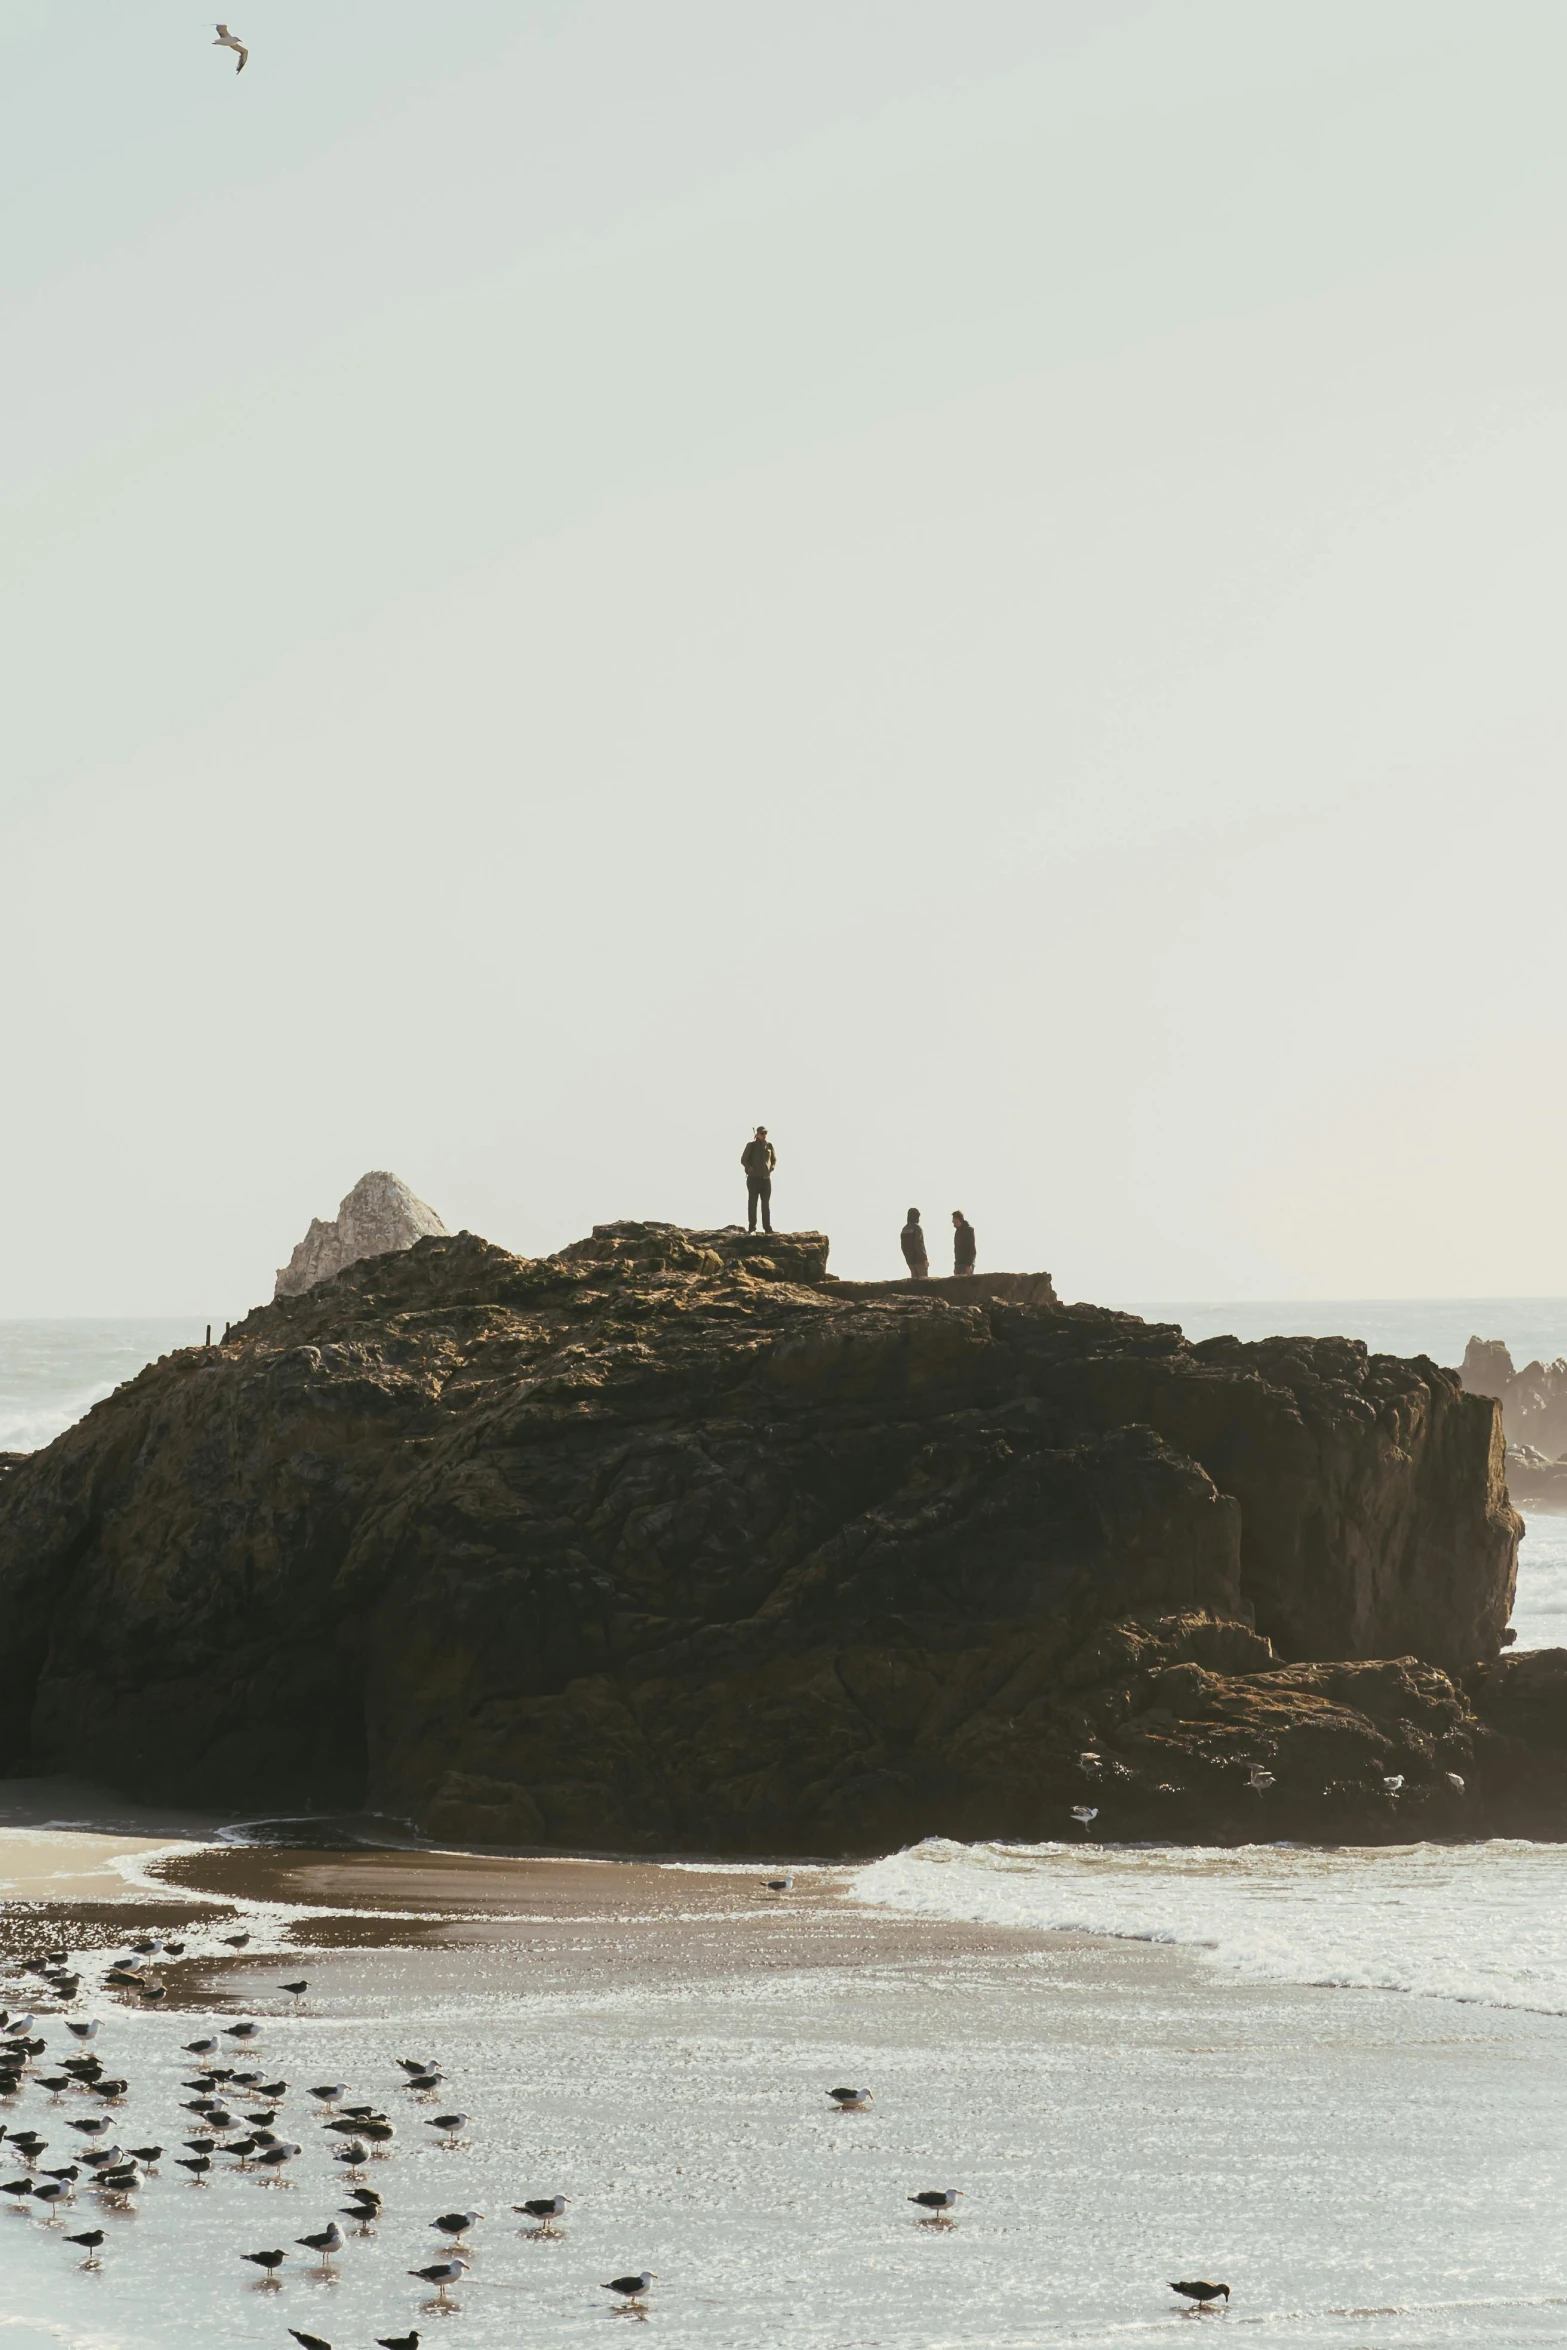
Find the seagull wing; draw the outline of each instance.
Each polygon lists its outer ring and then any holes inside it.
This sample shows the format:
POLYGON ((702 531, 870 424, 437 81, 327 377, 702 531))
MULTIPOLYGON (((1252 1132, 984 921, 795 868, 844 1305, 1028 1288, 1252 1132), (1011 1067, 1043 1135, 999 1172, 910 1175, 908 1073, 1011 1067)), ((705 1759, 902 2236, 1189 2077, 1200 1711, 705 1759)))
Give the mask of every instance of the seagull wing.
POLYGON ((240 46, 238 51, 239 61, 235 72, 242 72, 248 62, 249 52, 247 48, 240 46))

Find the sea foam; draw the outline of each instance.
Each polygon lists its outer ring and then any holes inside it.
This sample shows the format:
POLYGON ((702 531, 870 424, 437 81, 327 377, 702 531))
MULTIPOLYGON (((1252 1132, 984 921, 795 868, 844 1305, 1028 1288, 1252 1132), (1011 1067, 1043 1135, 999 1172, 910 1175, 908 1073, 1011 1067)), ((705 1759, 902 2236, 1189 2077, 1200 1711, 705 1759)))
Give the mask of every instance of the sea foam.
POLYGON ((1496 1840, 1472 1844, 1324 1850, 1262 1844, 1231 1850, 1064 1845, 966 1845, 934 1839, 856 1870, 847 1889, 864 1904, 902 1913, 988 1925, 1060 1930, 1170 1944, 1246 1980, 1406 1993, 1567 2015, 1567 1846, 1496 1840))

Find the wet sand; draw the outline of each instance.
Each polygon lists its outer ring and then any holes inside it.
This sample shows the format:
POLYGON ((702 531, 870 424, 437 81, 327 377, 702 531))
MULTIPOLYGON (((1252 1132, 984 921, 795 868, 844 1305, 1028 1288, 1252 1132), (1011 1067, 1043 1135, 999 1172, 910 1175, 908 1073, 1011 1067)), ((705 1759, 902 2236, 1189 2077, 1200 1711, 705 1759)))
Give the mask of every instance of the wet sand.
MULTIPOLYGON (((1237 2289, 1229 2319, 1313 2350, 1444 2350, 1449 2343, 1558 2344, 1567 2337, 1567 2264, 1557 2259, 1557 2216, 1567 2180, 1567 2028, 1557 2019, 1370 1994, 1234 1983, 1168 1947, 879 1914, 856 1906, 847 1870, 801 1869, 788 1895, 764 1894, 759 1871, 428 1852, 250 1847, 196 1841, 125 1858, 149 1922, 166 1913, 194 1921, 161 2010, 94 1988, 104 2050, 134 2083, 114 2126, 127 2143, 183 2137, 193 2015, 259 2020, 258 2062, 290 2081, 285 2120, 306 2149, 283 2187, 226 2165, 202 2188, 168 2167, 113 2224, 104 2271, 83 2276, 47 2225, 0 2212, 0 2318, 74 2350, 182 2350, 216 2341, 286 2345, 288 2325, 349 2346, 413 2328, 474 2350, 605 2340, 604 2278, 644 2263, 660 2274, 650 2322, 695 2350, 737 2350, 763 2336, 783 2350, 1036 2350, 1061 2341, 1102 2345, 1177 2322, 1168 2277, 1217 2272, 1237 2289), (342 2194, 305 2083, 336 2081, 388 2107, 398 2134, 371 2174, 388 2199, 382 2224, 324 2277, 293 2252, 280 2295, 258 2293, 238 2255, 321 2226, 342 2194), (443 2318, 407 2271, 432 2257, 431 2215, 456 2204, 487 2213, 455 2315, 443 2318), (575 2197, 562 2240, 530 2241, 510 2213, 525 2193, 575 2197), (966 2190, 956 2229, 923 2230, 906 2196, 947 2184, 966 2190), (448 2076, 433 2100, 410 2095, 397 2058, 435 2056, 448 2076), (844 2118, 825 2096, 838 2081, 873 2087, 873 2111, 844 2118), (450 2146, 429 2124, 445 2099, 469 2117, 450 2146), (240 1920, 253 1941, 236 1956, 217 1939, 240 1920), (310 1986, 297 2012, 279 1986, 297 1976, 310 1986)), ((10 1906, 80 1948, 91 1902, 10 1906)), ((33 2089, 8 2113, 63 2139, 63 2113, 33 2089)))

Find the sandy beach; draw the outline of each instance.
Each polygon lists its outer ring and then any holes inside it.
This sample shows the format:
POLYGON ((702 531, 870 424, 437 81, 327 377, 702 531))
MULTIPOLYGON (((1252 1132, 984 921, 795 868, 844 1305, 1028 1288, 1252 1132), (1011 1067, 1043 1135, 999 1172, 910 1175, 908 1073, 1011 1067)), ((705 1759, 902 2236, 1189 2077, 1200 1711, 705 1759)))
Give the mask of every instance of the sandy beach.
MULTIPOLYGON (((1109 2342, 1178 2322, 1166 2278, 1215 2271, 1235 2286, 1234 2321, 1298 2344, 1545 2343, 1567 2334, 1567 2273, 1557 2258, 1555 2213, 1567 2165, 1567 2027, 1554 2018, 1380 1994, 1233 1982, 1188 1953, 1156 1944, 881 1914, 855 1899, 848 1870, 801 1870, 787 1896, 766 1895, 754 1870, 434 1853, 260 1848, 196 1838, 92 1837, 141 1883, 128 1906, 58 1894, 7 1901, 12 1937, 124 1940, 130 1916, 180 1918, 189 1954, 164 1968, 166 2008, 94 1992, 103 2045, 134 2084, 115 2133, 175 2144, 190 2131, 182 2043, 239 2015, 261 2023, 256 2064, 290 2081, 285 2120, 306 2149, 281 2190, 229 2164, 199 2189, 167 2166, 111 2230, 112 2261, 85 2276, 64 2259, 54 2230, 0 2213, 7 2253, 0 2316, 88 2350, 165 2350, 217 2340, 285 2344, 288 2323, 343 2345, 427 2324, 409 2269, 430 2258, 430 2216, 454 2202, 484 2211, 472 2272, 439 2336, 494 2350, 519 2340, 593 2340, 605 2321, 602 2278, 645 2264, 660 2276, 651 2322, 682 2343, 908 2346, 1109 2342), (302 2083, 339 2079, 388 2108, 398 2136, 373 2173, 387 2206, 375 2237, 352 2243, 333 2282, 294 2266, 280 2295, 258 2295, 238 2253, 321 2225, 342 2192, 302 2083), (563 2240, 530 2242, 510 2212, 526 2193, 574 2197, 563 2240), (956 2228, 925 2230, 906 2196, 930 2185, 963 2188, 956 2228), (397 2058, 436 2056, 447 2077, 435 2099, 410 2097, 397 2058), (842 2081, 874 2089, 869 2113, 842 2117, 825 2094, 842 2081), (446 2100, 468 2117, 450 2147, 429 2125, 446 2100), (239 1921, 253 1940, 238 1956, 217 1940, 239 1921), (303 1976, 310 1988, 298 2013, 279 1984, 303 1976)), ((39 1827, 0 1830, 0 1870, 37 1869, 39 1827)), ((28 2117, 63 2139, 62 2114, 35 2096, 28 2117)))

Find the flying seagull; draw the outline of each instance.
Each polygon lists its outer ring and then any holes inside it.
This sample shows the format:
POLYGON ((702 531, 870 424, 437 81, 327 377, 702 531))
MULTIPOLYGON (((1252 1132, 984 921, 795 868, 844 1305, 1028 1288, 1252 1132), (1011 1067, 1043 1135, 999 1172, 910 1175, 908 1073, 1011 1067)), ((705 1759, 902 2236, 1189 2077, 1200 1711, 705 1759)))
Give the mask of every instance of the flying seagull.
POLYGON ((232 34, 226 24, 219 23, 216 27, 218 38, 212 45, 225 47, 236 52, 239 61, 235 72, 242 72, 248 60, 249 51, 236 35, 232 34))
POLYGON ((1195 2305, 1193 2312, 1209 2307, 1222 2297, 1227 2305, 1230 2298, 1230 2289, 1226 2283, 1214 2283, 1198 2280, 1171 2282, 1170 2289, 1195 2305))

